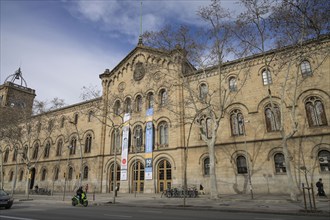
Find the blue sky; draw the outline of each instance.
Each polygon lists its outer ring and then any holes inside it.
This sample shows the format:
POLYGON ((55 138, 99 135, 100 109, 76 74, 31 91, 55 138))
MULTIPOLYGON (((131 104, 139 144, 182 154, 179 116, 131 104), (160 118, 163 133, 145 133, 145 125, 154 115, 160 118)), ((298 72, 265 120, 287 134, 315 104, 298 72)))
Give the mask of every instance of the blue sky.
MULTIPOLYGON (((0 84, 20 67, 28 86, 36 90, 37 100, 48 101, 56 97, 64 99, 66 104, 73 104, 81 101, 80 95, 84 86, 92 86, 101 89, 101 82, 98 76, 107 68, 111 70, 137 45, 140 29, 140 0, 87 0, 79 1, 59 0, 55 1, 45 0, 0 0, 0 52, 0 84)), ((200 26, 204 23, 195 15, 199 7, 208 5, 211 1, 203 0, 144 0, 142 12, 143 24, 143 31, 157 31, 165 24, 183 24, 200 26)), ((233 7, 233 0, 224 1, 224 7, 233 7)))

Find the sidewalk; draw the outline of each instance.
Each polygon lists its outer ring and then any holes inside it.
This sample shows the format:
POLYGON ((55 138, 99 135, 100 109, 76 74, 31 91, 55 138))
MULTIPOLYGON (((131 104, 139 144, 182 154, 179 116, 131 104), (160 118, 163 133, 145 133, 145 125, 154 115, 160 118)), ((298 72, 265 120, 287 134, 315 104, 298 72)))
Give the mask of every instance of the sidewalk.
MULTIPOLYGON (((171 198, 161 197, 161 194, 136 194, 136 198, 134 193, 130 194, 117 192, 119 193, 115 199, 115 205, 113 202, 113 194, 106 193, 88 194, 89 205, 103 205, 132 206, 136 206, 158 208, 173 208, 216 211, 245 212, 267 213, 280 214, 280 213, 298 215, 315 215, 330 216, 330 200, 322 198, 315 198, 316 210, 310 211, 311 209, 308 197, 306 202, 307 208, 306 212, 303 198, 301 197, 298 202, 291 202, 288 195, 254 195, 254 199, 252 200, 249 194, 221 195, 217 200, 211 200, 208 195, 201 195, 196 198, 187 198, 185 208, 183 205, 183 198, 171 198)), ((59 203, 71 204, 72 192, 66 195, 63 202, 63 194, 57 193, 52 196, 40 195, 30 195, 28 201, 26 196, 22 194, 18 194, 14 195, 15 202, 26 202, 30 201, 44 203, 50 203, 54 204, 59 203)))

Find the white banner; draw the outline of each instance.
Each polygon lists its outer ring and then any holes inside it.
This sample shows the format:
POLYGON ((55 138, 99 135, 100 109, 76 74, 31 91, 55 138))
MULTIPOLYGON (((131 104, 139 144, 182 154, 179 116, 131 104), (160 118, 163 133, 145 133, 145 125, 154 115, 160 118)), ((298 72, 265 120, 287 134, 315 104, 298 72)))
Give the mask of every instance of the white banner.
POLYGON ((127 165, 128 149, 129 131, 129 126, 124 126, 123 129, 123 134, 122 138, 123 138, 122 143, 122 147, 121 164, 121 180, 127 180, 127 165))

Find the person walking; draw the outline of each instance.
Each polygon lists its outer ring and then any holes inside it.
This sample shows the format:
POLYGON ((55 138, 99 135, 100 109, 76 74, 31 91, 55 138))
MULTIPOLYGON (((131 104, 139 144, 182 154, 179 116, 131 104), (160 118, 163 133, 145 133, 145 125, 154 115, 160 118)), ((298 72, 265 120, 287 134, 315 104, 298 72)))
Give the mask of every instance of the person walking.
POLYGON ((85 193, 87 194, 89 186, 88 185, 87 183, 85 186, 85 193))
POLYGON ((317 196, 322 197, 326 197, 325 192, 323 187, 322 178, 320 178, 318 182, 317 181, 316 186, 318 191, 317 196))

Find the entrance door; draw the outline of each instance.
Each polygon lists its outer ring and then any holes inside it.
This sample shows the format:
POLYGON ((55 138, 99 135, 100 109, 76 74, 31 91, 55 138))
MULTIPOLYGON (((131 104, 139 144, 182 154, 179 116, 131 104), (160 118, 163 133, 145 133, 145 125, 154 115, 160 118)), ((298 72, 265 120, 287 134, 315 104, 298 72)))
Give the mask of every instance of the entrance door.
POLYGON ((35 171, 36 173, 35 168, 32 168, 29 172, 29 176, 30 180, 29 189, 32 189, 34 185, 35 179, 35 171))
POLYGON ((144 166, 139 160, 134 166, 133 164, 132 170, 133 168, 132 188, 132 192, 133 192, 137 191, 135 192, 139 193, 144 191, 144 166))
POLYGON ((158 187, 157 192, 161 192, 167 189, 171 188, 172 181, 171 164, 165 159, 161 161, 160 162, 157 169, 158 176, 157 174, 158 180, 158 187))
MULTIPOLYGON (((109 186, 109 192, 115 191, 114 190, 114 165, 113 163, 110 167, 109 186)), ((117 168, 116 177, 116 183, 119 191, 120 181, 120 166, 117 164, 116 170, 117 168)))

